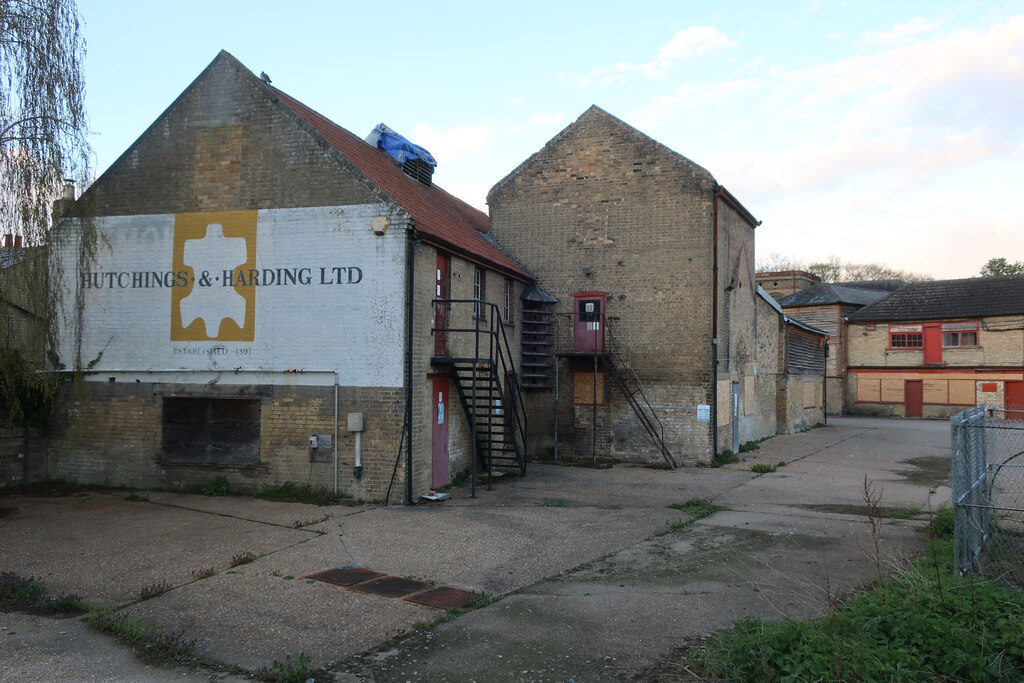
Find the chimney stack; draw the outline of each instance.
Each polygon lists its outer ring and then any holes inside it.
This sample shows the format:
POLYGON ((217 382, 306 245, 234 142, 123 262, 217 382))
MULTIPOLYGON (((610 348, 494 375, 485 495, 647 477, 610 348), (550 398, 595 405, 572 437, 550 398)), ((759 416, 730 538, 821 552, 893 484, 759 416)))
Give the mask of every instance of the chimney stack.
POLYGON ((68 213, 76 198, 76 184, 74 179, 65 179, 61 198, 54 201, 52 208, 52 217, 55 222, 68 213))
POLYGON ((4 239, 3 246, 6 248, 11 248, 13 245, 13 236, 12 232, 4 235, 4 239))
POLYGON ((23 237, 20 235, 18 235, 14 237, 14 247, 17 248, 21 248, 23 243, 23 237))

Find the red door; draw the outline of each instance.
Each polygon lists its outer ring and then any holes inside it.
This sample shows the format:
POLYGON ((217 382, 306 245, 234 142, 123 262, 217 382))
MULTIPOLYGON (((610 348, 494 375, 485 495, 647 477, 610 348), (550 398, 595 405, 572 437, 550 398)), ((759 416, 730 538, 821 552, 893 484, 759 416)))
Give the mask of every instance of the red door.
POLYGON ((431 487, 435 489, 449 485, 448 463, 449 457, 449 431, 448 427, 449 415, 449 375, 428 375, 432 380, 432 414, 433 418, 432 437, 432 468, 431 487))
POLYGON ((1024 382, 1012 381, 1007 381, 1005 384, 1005 396, 1004 401, 1007 419, 1024 420, 1024 382))
POLYGON ((925 324, 923 341, 924 347, 924 364, 942 364, 943 337, 941 323, 934 324, 925 324))
MULTIPOLYGON (((447 355, 446 340, 446 333, 448 304, 438 303, 435 306, 435 357, 443 357, 447 355)), ((449 255, 439 252, 437 254, 435 299, 447 299, 449 287, 449 255)))
POLYGON ((923 395, 923 380, 905 380, 905 417, 922 417, 923 395))
POLYGON ((596 292, 579 292, 572 294, 574 302, 574 351, 585 353, 602 353, 605 346, 604 342, 605 304, 608 293, 596 292))

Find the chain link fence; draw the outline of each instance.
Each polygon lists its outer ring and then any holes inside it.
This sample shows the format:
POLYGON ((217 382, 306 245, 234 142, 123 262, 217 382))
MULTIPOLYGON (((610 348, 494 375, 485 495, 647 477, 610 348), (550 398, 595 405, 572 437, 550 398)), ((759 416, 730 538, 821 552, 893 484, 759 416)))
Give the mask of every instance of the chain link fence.
POLYGON ((993 409, 980 406, 959 413, 952 418, 952 472, 955 519, 955 558, 958 570, 962 573, 975 572, 1024 587, 1024 411, 993 409))

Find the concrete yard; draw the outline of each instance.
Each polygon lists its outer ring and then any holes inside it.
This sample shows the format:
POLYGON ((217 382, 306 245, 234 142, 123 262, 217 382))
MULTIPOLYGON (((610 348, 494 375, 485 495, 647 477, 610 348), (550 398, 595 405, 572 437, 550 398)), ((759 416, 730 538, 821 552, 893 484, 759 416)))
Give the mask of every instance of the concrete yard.
MULTIPOLYGON (((341 681, 587 681, 628 679, 686 640, 729 626, 736 617, 819 616, 833 600, 922 550, 927 513, 908 520, 884 520, 880 557, 876 557, 863 499, 865 477, 880 496, 882 508, 932 510, 949 501, 949 426, 940 421, 831 418, 829 427, 770 440, 738 462, 721 468, 688 468, 670 472, 623 464, 604 470, 533 463, 525 478, 507 477, 471 499, 468 488, 454 489, 450 500, 407 507, 322 507, 231 497, 217 498, 161 492, 88 492, 61 498, 0 496, 0 508, 14 509, 0 518, 0 570, 43 579, 52 594, 71 592, 140 620, 184 632, 203 656, 250 671, 303 651, 318 665, 335 662, 333 677, 341 681), (488 605, 436 624, 444 612, 402 600, 302 578, 333 567, 354 566, 500 598, 488 605), (687 513, 665 506, 694 498, 710 499, 721 511, 689 525, 687 513), (171 588, 157 597, 140 602, 141 591, 162 583, 171 588), (757 475, 751 465, 782 463, 775 472, 757 475), (247 552, 257 559, 232 568, 232 560, 247 552)), ((6 680, 207 680, 228 674, 146 667, 116 641, 91 631, 80 619, 57 620, 18 614, 0 614, 0 655, 6 680)))

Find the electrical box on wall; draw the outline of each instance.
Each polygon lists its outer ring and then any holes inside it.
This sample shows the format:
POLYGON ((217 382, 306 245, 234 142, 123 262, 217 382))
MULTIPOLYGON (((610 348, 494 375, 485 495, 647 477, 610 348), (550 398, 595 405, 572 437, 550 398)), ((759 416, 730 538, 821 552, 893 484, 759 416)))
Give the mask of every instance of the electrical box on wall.
POLYGON ((365 413, 359 412, 348 414, 348 431, 357 432, 365 431, 365 413))

